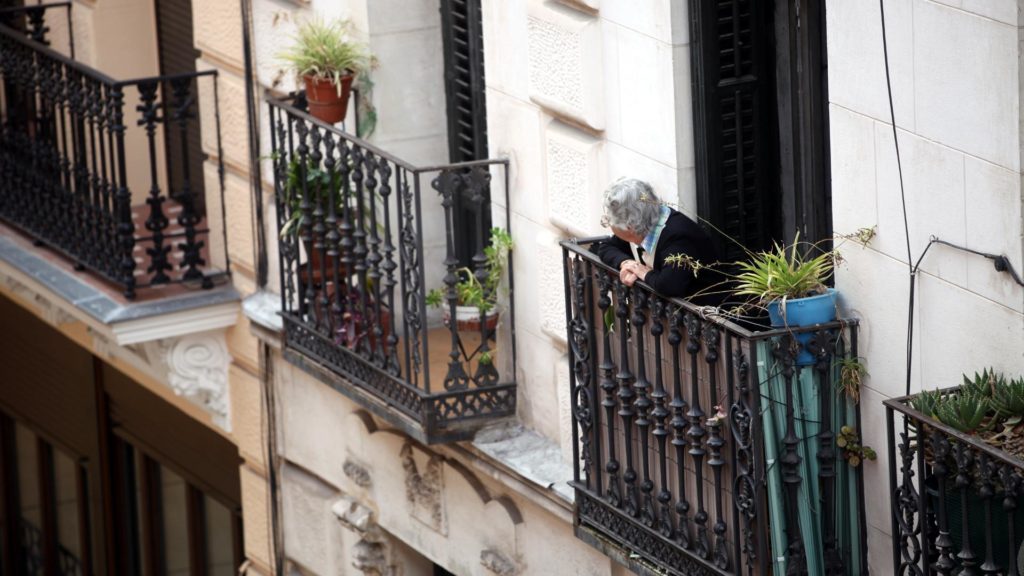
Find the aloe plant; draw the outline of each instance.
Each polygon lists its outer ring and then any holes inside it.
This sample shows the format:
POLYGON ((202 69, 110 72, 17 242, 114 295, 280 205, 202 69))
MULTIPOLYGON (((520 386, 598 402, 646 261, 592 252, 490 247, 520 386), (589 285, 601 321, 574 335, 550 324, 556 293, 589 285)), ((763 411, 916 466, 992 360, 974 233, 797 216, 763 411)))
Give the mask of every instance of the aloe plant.
POLYGON ((1002 376, 995 386, 992 401, 992 405, 999 417, 1009 419, 1021 419, 1024 415, 1024 378, 1008 381, 1002 376))
POLYGON ((994 369, 984 369, 981 374, 975 373, 973 378, 969 378, 965 373, 963 376, 963 383, 960 390, 983 396, 990 398, 994 397, 997 390, 1006 384, 1005 376, 996 373, 994 369))
POLYGON ((974 393, 967 392, 947 395, 939 402, 935 416, 939 421, 964 433, 975 434, 983 430, 986 418, 992 409, 991 401, 987 397, 974 393))
POLYGON ((938 408, 942 401, 942 393, 937 390, 924 390, 910 400, 910 404, 914 409, 931 418, 937 418, 938 408))

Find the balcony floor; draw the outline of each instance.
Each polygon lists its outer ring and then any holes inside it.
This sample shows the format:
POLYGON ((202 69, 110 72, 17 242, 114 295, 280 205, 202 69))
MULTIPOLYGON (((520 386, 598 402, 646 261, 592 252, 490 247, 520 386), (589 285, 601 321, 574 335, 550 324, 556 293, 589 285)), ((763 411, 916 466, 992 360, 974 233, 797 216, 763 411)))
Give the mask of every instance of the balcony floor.
MULTIPOLYGON (((432 392, 444 391, 444 381, 448 371, 450 359, 449 353, 452 349, 451 338, 451 333, 447 327, 440 326, 428 330, 427 335, 429 380, 432 392)), ((480 344, 481 339, 479 332, 467 331, 459 331, 460 338, 466 354, 471 354, 480 344)), ((476 370, 477 361, 466 362, 464 355, 462 358, 464 366, 467 371, 476 370)), ((404 358, 399 358, 403 373, 407 373, 404 358)), ((402 344, 401 339, 397 345, 401 351, 402 344)), ((493 357, 497 362, 497 354, 492 352, 493 357)), ((471 382, 470 387, 474 387, 471 382)))

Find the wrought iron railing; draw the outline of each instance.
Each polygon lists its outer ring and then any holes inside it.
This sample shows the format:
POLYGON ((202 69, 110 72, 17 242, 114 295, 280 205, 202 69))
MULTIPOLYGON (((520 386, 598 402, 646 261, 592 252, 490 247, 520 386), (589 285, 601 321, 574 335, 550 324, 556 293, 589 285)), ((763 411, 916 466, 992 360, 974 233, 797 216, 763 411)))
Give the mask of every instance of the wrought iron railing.
MULTIPOLYGON (((483 320, 474 328, 460 328, 453 319, 441 327, 430 327, 426 305, 428 271, 443 270, 444 309, 452 319, 456 317, 456 285, 462 273, 455 249, 455 226, 469 226, 481 247, 486 244, 485 215, 490 213, 492 188, 507 191, 507 160, 489 160, 420 169, 342 130, 311 118, 294 99, 269 99, 279 239, 282 304, 288 357, 303 366, 343 378, 328 380, 386 420, 428 443, 468 438, 474 428, 496 418, 514 415, 516 402, 512 265, 507 266, 508 286, 499 329, 483 320), (457 221, 456 210, 467 203, 475 208, 476 222, 457 221), (491 186, 492 171, 503 174, 503 186, 491 186), (434 238, 432 247, 423 238, 434 238)), ((468 264, 480 278, 485 260, 480 252, 468 264)))
POLYGON ((215 108, 206 129, 216 136, 219 196, 211 196, 223 201, 223 185, 216 70, 119 81, 46 46, 46 27, 41 15, 46 8, 66 7, 67 2, 23 8, 29 14, 27 30, 15 29, 10 18, 0 18, 0 90, 3 94, 0 129, 0 218, 33 238, 120 287, 127 298, 135 298, 137 289, 178 282, 209 288, 228 271, 225 241, 212 242, 206 217, 203 160, 198 141, 200 81, 209 82, 215 108), (126 132, 141 129, 136 145, 126 145, 126 132), (213 255, 211 243, 224 249, 213 255), (133 190, 133 186, 148 189, 148 194, 133 190))
POLYGON ((866 574, 861 468, 849 467, 835 441, 842 426, 857 427, 860 412, 854 401, 836 391, 839 358, 856 357, 856 322, 846 321, 788 330, 751 330, 724 318, 717 309, 701 308, 679 299, 661 297, 640 281, 629 287, 588 248, 596 239, 563 241, 567 323, 570 346, 577 536, 634 568, 662 574, 866 574), (796 358, 801 349, 812 353, 814 364, 803 367, 796 358))
POLYGON ((1019 505, 1024 495, 1024 461, 975 437, 960 432, 915 410, 911 405, 912 395, 885 401, 887 421, 890 489, 892 512, 893 573, 904 575, 1000 574, 1015 575, 1024 573, 1024 510, 1019 505))

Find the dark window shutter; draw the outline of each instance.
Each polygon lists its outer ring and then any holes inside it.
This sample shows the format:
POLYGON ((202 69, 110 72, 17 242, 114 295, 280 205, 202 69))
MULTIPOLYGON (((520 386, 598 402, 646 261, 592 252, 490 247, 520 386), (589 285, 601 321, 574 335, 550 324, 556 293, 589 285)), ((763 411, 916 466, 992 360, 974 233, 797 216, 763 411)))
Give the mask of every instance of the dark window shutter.
POLYGON ((731 261, 743 259, 744 251, 731 238, 749 250, 757 251, 770 246, 773 235, 778 189, 776 137, 777 114, 775 109, 772 67, 774 54, 771 3, 754 0, 690 0, 692 45, 691 46, 698 214, 725 235, 712 233, 719 241, 726 258, 731 261))
POLYGON ((459 162, 484 159, 488 157, 487 142, 482 25, 480 0, 441 0, 442 26, 450 162, 459 162))
MULTIPOLYGON (((200 53, 194 48, 192 10, 191 0, 156 0, 160 73, 165 75, 196 72, 196 59, 200 53)), ((184 180, 184 157, 188 153, 188 172, 190 185, 195 195, 197 209, 204 210, 205 203, 203 169, 204 158, 199 123, 189 121, 187 132, 187 152, 183 150, 180 130, 174 122, 168 120, 165 129, 166 156, 168 164, 168 180, 172 194, 177 194, 182 188, 184 180)), ((172 101, 169 84, 163 83, 164 99, 168 104, 172 101)), ((165 118, 169 119, 173 116, 169 106, 165 111, 165 118)), ((198 92, 198 87, 193 83, 192 90, 198 92)))
MULTIPOLYGON (((441 0, 441 12, 448 129, 449 161, 453 163, 486 159, 488 155, 486 119, 484 61, 481 4, 480 0, 441 0)), ((470 266, 473 255, 482 249, 491 226, 490 203, 477 204, 468 197, 456 196, 454 209, 455 221, 454 238, 457 258, 465 266, 470 266), (476 233, 477 213, 483 205, 482 237, 476 233)))

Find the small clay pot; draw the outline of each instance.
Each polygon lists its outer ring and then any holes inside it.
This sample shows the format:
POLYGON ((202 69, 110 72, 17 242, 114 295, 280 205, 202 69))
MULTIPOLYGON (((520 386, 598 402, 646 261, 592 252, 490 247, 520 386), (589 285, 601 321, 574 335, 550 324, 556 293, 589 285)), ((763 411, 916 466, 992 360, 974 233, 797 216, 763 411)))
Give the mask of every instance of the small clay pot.
POLYGON ((343 120, 346 115, 353 78, 353 74, 346 74, 340 78, 341 86, 340 96, 335 84, 329 80, 306 75, 304 79, 306 88, 306 95, 310 114, 319 119, 329 124, 335 124, 343 120))

